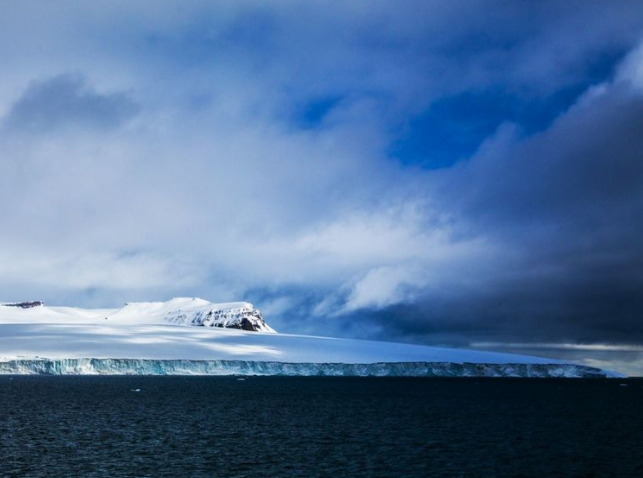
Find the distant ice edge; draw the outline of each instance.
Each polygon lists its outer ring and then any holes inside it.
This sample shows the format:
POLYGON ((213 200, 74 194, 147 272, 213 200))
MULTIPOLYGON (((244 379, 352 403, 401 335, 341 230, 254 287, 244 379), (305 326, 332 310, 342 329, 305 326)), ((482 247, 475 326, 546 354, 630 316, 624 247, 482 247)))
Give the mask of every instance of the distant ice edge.
POLYGON ((173 360, 90 358, 68 359, 49 359, 40 358, 7 360, 0 362, 0 375, 211 375, 312 376, 398 377, 514 377, 537 378, 614 378, 622 375, 592 367, 572 364, 532 364, 512 363, 502 364, 435 362, 394 362, 363 364, 323 363, 295 363, 231 360, 173 360))

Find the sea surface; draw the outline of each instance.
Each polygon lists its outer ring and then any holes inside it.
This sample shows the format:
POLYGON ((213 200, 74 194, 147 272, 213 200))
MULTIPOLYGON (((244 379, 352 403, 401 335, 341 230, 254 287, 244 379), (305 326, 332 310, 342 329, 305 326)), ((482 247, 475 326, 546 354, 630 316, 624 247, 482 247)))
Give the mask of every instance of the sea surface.
POLYGON ((64 377, 0 376, 0 477, 323 477, 338 478, 377 477, 643 477, 643 380, 513 379, 449 379, 365 378, 229 377, 64 377))

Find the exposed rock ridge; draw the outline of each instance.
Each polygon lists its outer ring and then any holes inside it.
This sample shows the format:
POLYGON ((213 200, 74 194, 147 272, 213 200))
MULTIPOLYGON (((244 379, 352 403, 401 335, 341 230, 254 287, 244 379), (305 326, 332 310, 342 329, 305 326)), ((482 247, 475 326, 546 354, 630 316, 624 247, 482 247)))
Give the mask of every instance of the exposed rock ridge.
POLYGON ((275 332, 265 321, 259 310, 254 308, 251 304, 247 304, 241 307, 231 308, 220 308, 212 307, 200 310, 186 311, 182 309, 178 309, 170 311, 165 315, 165 319, 171 323, 198 326, 226 328, 238 329, 248 331, 275 332))
POLYGON ((16 307, 20 308, 25 309, 44 306, 44 303, 41 301, 30 301, 26 302, 12 303, 8 303, 0 304, 0 305, 10 307, 16 307))

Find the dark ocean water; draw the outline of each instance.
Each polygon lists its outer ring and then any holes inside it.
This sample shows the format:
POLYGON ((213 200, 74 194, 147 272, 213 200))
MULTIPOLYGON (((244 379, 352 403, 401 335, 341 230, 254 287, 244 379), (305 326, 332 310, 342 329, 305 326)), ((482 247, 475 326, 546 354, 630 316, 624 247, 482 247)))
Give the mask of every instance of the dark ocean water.
POLYGON ((240 381, 233 377, 0 377, 0 477, 351 477, 643 477, 643 380, 443 379, 250 377, 240 381))

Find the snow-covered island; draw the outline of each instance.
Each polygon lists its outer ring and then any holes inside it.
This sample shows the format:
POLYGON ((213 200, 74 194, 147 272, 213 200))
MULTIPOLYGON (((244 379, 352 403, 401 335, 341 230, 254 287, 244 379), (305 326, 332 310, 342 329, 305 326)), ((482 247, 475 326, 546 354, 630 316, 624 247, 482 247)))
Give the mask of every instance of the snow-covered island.
POLYGON ((190 375, 285 375, 492 377, 615 377, 620 375, 605 370, 538 357, 394 343, 282 334, 276 333, 266 322, 259 311, 247 302, 217 304, 194 298, 178 298, 165 302, 130 303, 119 309, 84 309, 68 307, 49 307, 38 301, 0 304, 0 374, 35 374, 190 375))

